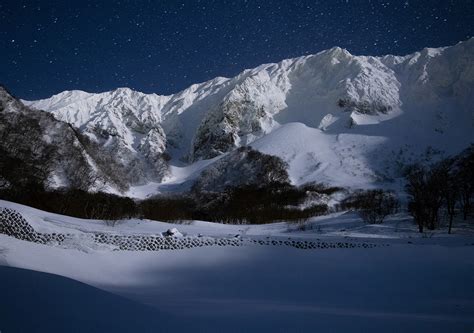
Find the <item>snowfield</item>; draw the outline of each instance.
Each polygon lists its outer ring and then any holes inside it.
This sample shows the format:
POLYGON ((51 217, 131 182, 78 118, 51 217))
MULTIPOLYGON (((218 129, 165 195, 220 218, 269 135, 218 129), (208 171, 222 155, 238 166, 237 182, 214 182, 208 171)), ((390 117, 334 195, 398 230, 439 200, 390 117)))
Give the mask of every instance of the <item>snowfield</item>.
MULTIPOLYGON (((427 151, 436 153, 432 160, 457 154, 474 142, 473 116, 474 92, 474 37, 449 47, 429 48, 404 56, 389 55, 381 57, 353 55, 346 50, 336 47, 314 54, 263 65, 247 70, 232 78, 218 78, 194 85, 173 95, 146 94, 126 88, 95 94, 82 91, 66 91, 45 99, 36 101, 22 101, 29 107, 49 112, 57 119, 71 124, 115 158, 126 170, 124 180, 131 188, 125 192, 110 183, 106 191, 141 198, 154 194, 187 190, 199 174, 219 158, 239 147, 250 145, 262 152, 280 157, 289 163, 291 180, 296 184, 317 180, 346 187, 363 188, 387 186, 401 177, 400 165, 425 160, 427 151)), ((68 182, 55 174, 58 186, 68 182)))
POLYGON ((90 243, 36 244, 0 234, 0 330, 7 332, 27 331, 32 332, 56 331, 121 332, 137 331, 170 332, 253 332, 308 332, 470 332, 474 326, 474 229, 458 223, 452 236, 442 229, 432 234, 419 235, 410 218, 402 214, 394 216, 381 226, 365 225, 354 213, 345 212, 314 218, 308 222, 307 230, 299 230, 296 225, 281 223, 255 226, 243 225, 226 225, 197 221, 175 224, 138 219, 119 221, 113 226, 102 221, 86 220, 53 214, 1 200, 0 207, 18 210, 37 232, 70 234, 107 233, 126 235, 157 235, 176 227, 184 237, 205 237, 271 240, 288 239, 377 245, 369 248, 298 249, 290 246, 260 245, 245 241, 243 246, 207 246, 178 250, 140 251, 122 251, 109 246, 90 243))

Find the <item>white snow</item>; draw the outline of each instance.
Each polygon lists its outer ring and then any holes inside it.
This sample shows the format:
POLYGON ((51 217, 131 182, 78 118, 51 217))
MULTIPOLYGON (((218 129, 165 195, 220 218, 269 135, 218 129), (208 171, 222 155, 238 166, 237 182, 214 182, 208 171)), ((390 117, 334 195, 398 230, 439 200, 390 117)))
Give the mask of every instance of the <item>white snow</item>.
MULTIPOLYGON (((366 225, 354 212, 339 212, 310 219, 304 226, 284 222, 265 225, 228 225, 199 221, 186 221, 176 224, 140 219, 121 220, 116 223, 63 216, 0 200, 0 206, 18 210, 37 232, 75 235, 61 244, 42 245, 19 240, 0 233, 0 331, 49 331, 126 332, 135 331, 276 332, 471 332, 474 327, 474 231, 472 222, 455 221, 454 234, 448 235, 445 229, 419 234, 411 218, 403 213, 390 217, 381 225, 366 225), (242 246, 208 246, 179 250, 141 251, 120 251, 114 246, 95 243, 89 235, 94 233, 182 237, 238 238, 245 241, 242 246), (288 246, 256 245, 252 240, 289 240, 376 244, 375 248, 338 248, 303 250, 288 246)), ((141 178, 122 194, 143 199, 154 194, 188 190, 201 172, 225 155, 189 162, 199 133, 226 131, 236 135, 234 146, 247 144, 264 153, 278 156, 288 163, 290 180, 296 185, 314 181, 348 188, 399 187, 400 166, 422 158, 428 148, 446 155, 457 153, 474 141, 474 37, 455 46, 433 49, 427 48, 406 56, 357 56, 337 47, 315 54, 248 69, 233 78, 218 78, 194 85, 173 95, 145 94, 125 88, 97 94, 80 91, 66 91, 40 101, 23 101, 27 105, 50 112, 56 117, 72 124, 105 147, 120 146, 117 159, 136 157, 138 161, 151 160, 166 151, 171 157, 168 173, 161 179, 141 178)), ((52 181, 59 185, 63 182, 61 175, 54 175, 52 181)), ((106 186, 111 193, 117 190, 106 186)))
POLYGON ((467 332, 474 326, 474 286, 471 278, 474 273, 474 229, 457 225, 452 236, 443 229, 428 237, 419 235, 411 221, 404 215, 395 216, 385 224, 378 226, 366 226, 353 213, 339 213, 313 219, 308 231, 296 231, 285 223, 257 226, 233 226, 194 221, 190 224, 174 225, 155 221, 137 220, 120 221, 114 228, 101 221, 89 221, 48 213, 1 200, 0 206, 16 209, 38 230, 43 232, 82 233, 97 231, 119 234, 155 234, 174 228, 187 235, 225 236, 238 233, 242 237, 309 239, 331 241, 366 242, 389 245, 373 248, 301 250, 283 246, 202 247, 193 249, 136 252, 132 251, 116 251, 103 247, 64 245, 60 247, 31 243, 0 235, 0 267, 0 276, 1 310, 7 317, 0 317, 0 327, 13 331, 34 325, 34 330, 87 327, 89 331, 105 331, 124 332, 136 329, 177 332, 201 331, 212 332, 272 331, 433 332, 467 332), (82 309, 88 298, 92 305, 87 309, 82 309), (62 276, 88 284, 81 285, 62 276), (56 274, 48 275, 19 269, 56 274), (47 304, 38 306, 38 299, 47 304), (102 308, 92 304, 104 304, 102 308))
POLYGON ((414 162, 430 147, 447 155, 457 153, 474 141, 473 105, 474 101, 474 38, 450 47, 423 50, 403 57, 387 55, 382 57, 356 56, 343 49, 336 47, 316 54, 282 61, 275 64, 266 64, 245 71, 233 78, 219 78, 192 86, 178 93, 168 96, 141 93, 125 88, 98 94, 93 94, 80 91, 67 91, 47 99, 25 103, 33 107, 50 111, 58 118, 70 122, 92 137, 97 139, 97 128, 115 134, 104 145, 117 141, 127 148, 126 154, 135 154, 146 160, 166 150, 171 156, 170 169, 160 185, 156 179, 142 180, 125 194, 140 197, 163 191, 186 190, 199 171, 214 160, 187 164, 187 159, 193 155, 193 145, 200 131, 218 132, 222 128, 237 135, 235 145, 250 144, 264 152, 274 153, 290 162, 292 180, 297 184, 312 180, 366 187, 374 186, 382 181, 397 179, 399 172, 392 166, 399 162, 414 162), (340 99, 375 107, 387 107, 387 113, 363 114, 355 110, 345 110, 337 105, 340 99), (222 120, 223 109, 236 119, 238 128, 232 128, 222 120), (257 123, 259 130, 252 130, 257 123), (299 127, 293 123, 304 124, 299 127))
POLYGON ((346 187, 360 187, 370 183, 377 176, 370 172, 371 168, 363 159, 364 155, 369 153, 386 140, 384 137, 370 137, 354 134, 327 134, 318 129, 312 128, 300 123, 290 123, 280 127, 268 135, 252 143, 252 147, 264 153, 279 156, 289 164, 289 175, 293 183, 298 184, 315 181, 346 187))

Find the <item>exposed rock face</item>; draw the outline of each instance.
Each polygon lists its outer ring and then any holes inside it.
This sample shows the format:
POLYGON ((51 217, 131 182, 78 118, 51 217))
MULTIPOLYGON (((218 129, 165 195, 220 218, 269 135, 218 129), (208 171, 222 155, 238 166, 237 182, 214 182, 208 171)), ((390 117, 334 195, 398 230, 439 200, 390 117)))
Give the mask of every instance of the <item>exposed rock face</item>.
POLYGON ((120 88, 114 91, 100 94, 90 94, 79 91, 63 92, 48 99, 30 103, 31 106, 37 109, 45 109, 52 113, 58 119, 70 123, 117 158, 120 163, 127 169, 127 177, 131 184, 140 184, 150 180, 160 181, 167 171, 167 164, 163 156, 166 149, 166 136, 161 126, 160 109, 166 98, 155 95, 146 95, 127 88, 120 88))
POLYGON ((243 101, 229 101, 222 104, 214 111, 210 112, 200 125, 196 134, 193 145, 192 158, 193 160, 202 158, 206 159, 211 158, 232 150, 240 145, 252 140, 252 138, 261 136, 264 133, 263 128, 265 122, 272 122, 263 107, 256 106, 252 101, 245 100, 243 101))
POLYGON ((99 146, 70 125, 54 118, 50 113, 30 109, 14 98, 5 89, 0 87, 0 149, 2 157, 0 164, 0 182, 5 182, 4 187, 17 186, 25 186, 29 181, 46 186, 68 186, 87 190, 100 187, 105 182, 119 190, 127 189, 129 183, 126 178, 124 167, 108 154, 101 151, 99 146))
MULTIPOLYGON (((176 94, 168 96, 141 93, 125 88, 98 94, 92 94, 80 91, 67 91, 47 99, 25 103, 33 107, 51 112, 59 119, 72 124, 93 141, 113 154, 127 170, 127 178, 131 184, 141 184, 150 181, 160 182, 170 171, 166 160, 192 162, 212 158, 250 144, 293 122, 301 123, 330 135, 349 137, 356 135, 369 136, 363 143, 379 145, 381 135, 396 143, 392 149, 409 149, 414 135, 424 148, 431 145, 441 148, 443 140, 451 142, 457 151, 472 142, 472 106, 474 102, 474 37, 466 41, 450 47, 424 50, 405 56, 354 56, 346 50, 337 47, 315 54, 264 65, 245 71, 233 78, 218 78, 192 86, 176 94), (462 134, 466 141, 459 145, 454 137, 462 134), (407 138, 401 140, 399 133, 406 133, 407 138)), ((371 155, 355 156, 361 166, 372 168, 371 155)), ((342 151, 341 140, 337 139, 333 151, 342 151)), ((350 145, 357 145, 360 140, 350 145)))

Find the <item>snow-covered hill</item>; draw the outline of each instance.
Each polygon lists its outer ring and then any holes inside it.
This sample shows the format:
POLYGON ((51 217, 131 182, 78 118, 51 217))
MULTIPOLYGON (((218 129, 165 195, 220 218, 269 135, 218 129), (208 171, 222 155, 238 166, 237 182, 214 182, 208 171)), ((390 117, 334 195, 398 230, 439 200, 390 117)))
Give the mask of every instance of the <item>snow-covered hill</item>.
POLYGON ((140 161, 135 169, 137 175, 131 182, 136 185, 152 182, 162 186, 181 184, 197 177, 196 172, 203 165, 200 161, 220 156, 240 146, 251 145, 262 152, 279 156, 289 164, 292 182, 323 181, 340 185, 369 186, 377 182, 397 178, 400 164, 412 162, 427 152, 432 155, 437 152, 456 153, 474 141, 474 37, 450 47, 423 50, 406 56, 356 56, 343 49, 336 47, 316 54, 264 65, 245 71, 233 78, 217 78, 204 83, 194 85, 174 95, 166 96, 140 93, 127 88, 96 94, 79 91, 67 91, 44 100, 23 102, 31 107, 48 111, 58 118, 72 124, 105 148, 113 151, 119 159, 140 161), (197 161, 199 167, 189 166, 197 161))

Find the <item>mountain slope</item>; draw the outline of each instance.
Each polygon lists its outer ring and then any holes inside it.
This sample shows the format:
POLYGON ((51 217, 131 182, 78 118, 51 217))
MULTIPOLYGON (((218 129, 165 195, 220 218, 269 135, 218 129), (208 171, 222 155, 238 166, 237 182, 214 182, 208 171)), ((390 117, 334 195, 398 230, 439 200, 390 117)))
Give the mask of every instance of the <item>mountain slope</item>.
POLYGON ((0 150, 1 154, 0 165, 0 189, 23 190, 32 190, 35 186, 72 187, 86 190, 103 188, 107 190, 124 190, 128 188, 124 167, 110 155, 102 151, 98 145, 80 133, 70 124, 58 120, 48 113, 30 109, 14 98, 2 87, 0 87, 0 150))
POLYGON ((112 92, 97 94, 91 94, 80 91, 67 91, 54 96, 48 100, 39 101, 31 105, 37 109, 50 111, 56 118, 69 123, 81 130, 81 132, 97 142, 108 151, 116 156, 129 170, 128 174, 132 183, 140 183, 150 178, 160 180, 166 172, 167 168, 164 153, 166 143, 163 130, 160 124, 161 120, 160 114, 154 111, 160 108, 166 102, 166 97, 160 97, 156 95, 146 95, 123 87, 112 92))
POLYGON ((458 152, 474 141, 473 121, 474 89, 474 37, 450 47, 423 50, 406 56, 353 56, 346 50, 336 47, 316 54, 282 61, 276 64, 267 64, 245 71, 233 78, 219 78, 192 86, 176 94, 168 96, 149 95, 123 88, 101 94, 91 94, 80 91, 64 92, 47 99, 25 103, 32 107, 52 112, 57 118, 71 123, 89 137, 117 155, 120 160, 133 159, 137 161, 132 184, 178 182, 186 181, 186 172, 178 180, 174 172, 189 163, 222 155, 238 147, 250 144, 263 152, 276 154, 289 163, 293 182, 320 181, 365 185, 378 181, 397 177, 399 164, 416 160, 428 150, 432 152, 442 151, 448 154, 458 152), (287 144, 292 145, 296 157, 288 154, 287 144), (286 134, 268 136, 275 131, 286 134), (169 157, 171 168, 166 167, 169 157))

